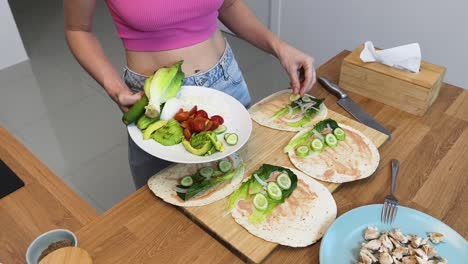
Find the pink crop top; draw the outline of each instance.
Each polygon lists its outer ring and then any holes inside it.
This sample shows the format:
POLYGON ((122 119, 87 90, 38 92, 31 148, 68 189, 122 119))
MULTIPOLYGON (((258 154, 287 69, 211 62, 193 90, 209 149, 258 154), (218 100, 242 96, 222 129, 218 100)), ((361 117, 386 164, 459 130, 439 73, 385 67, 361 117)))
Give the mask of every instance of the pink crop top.
POLYGON ((106 0, 109 9, 117 29, 118 34, 122 41, 125 48, 132 51, 159 51, 175 49, 185 47, 199 43, 209 38, 217 29, 217 25, 218 9, 222 6, 223 0, 106 0))

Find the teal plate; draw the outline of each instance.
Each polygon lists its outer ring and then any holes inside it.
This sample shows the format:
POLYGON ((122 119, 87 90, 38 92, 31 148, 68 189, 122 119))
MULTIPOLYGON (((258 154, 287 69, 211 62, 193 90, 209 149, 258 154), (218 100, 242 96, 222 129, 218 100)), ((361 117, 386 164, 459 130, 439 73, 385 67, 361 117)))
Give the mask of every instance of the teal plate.
POLYGON ((353 264, 358 261, 361 244, 364 240, 363 234, 368 226, 372 226, 377 227, 379 231, 387 231, 399 228, 405 234, 415 234, 426 238, 426 232, 438 232, 444 234, 445 242, 434 246, 442 257, 446 258, 450 264, 457 264, 468 263, 468 242, 459 234, 451 228, 442 222, 424 213, 406 207, 400 206, 396 217, 392 225, 384 224, 380 222, 380 215, 383 204, 376 204, 356 208, 340 216, 329 228, 321 241, 320 254, 320 264, 353 264))

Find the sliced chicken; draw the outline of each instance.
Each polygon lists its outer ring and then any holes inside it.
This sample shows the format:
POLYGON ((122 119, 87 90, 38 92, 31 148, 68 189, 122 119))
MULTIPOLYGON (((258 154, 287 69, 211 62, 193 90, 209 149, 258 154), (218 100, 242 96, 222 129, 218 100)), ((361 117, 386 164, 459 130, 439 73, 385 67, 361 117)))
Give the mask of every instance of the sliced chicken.
POLYGON ((438 253, 434 247, 428 244, 422 246, 422 250, 424 250, 425 254, 430 258, 438 256, 438 253))
POLYGON ((444 241, 444 235, 440 233, 434 232, 429 232, 428 235, 428 237, 432 243, 437 244, 444 241))
POLYGON ((400 229, 396 229, 391 232, 389 232, 389 236, 395 239, 401 243, 405 244, 408 243, 408 237, 403 234, 400 229))
POLYGON ((376 239, 375 239, 373 240, 372 240, 366 243, 364 243, 361 245, 365 248, 376 251, 380 248, 382 244, 380 240, 376 239))
POLYGON ((380 253, 379 259, 379 263, 382 264, 390 264, 394 263, 392 258, 391 255, 385 252, 381 254, 380 253))
POLYGON ((404 258, 403 256, 402 263, 403 264, 418 264, 415 256, 405 256, 404 258))
POLYGON ((365 239, 367 240, 371 240, 379 238, 380 234, 380 233, 376 227, 371 227, 369 226, 366 230, 364 236, 365 239))
POLYGON ((392 251, 394 247, 387 234, 385 233, 381 235, 379 239, 381 241, 382 245, 382 247, 384 247, 388 249, 390 251, 392 251))

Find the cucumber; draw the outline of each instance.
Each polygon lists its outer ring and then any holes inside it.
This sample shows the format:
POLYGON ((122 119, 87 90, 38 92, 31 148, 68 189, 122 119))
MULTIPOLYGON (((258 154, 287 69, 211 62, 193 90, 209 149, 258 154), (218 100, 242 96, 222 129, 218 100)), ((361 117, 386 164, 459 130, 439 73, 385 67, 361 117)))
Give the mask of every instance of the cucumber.
POLYGON ((321 139, 317 138, 316 137, 313 141, 312 139, 311 145, 311 149, 316 152, 319 152, 323 150, 324 146, 324 144, 321 139))
POLYGON ((148 97, 145 95, 143 95, 138 102, 137 102, 123 115, 122 120, 125 125, 128 125, 138 120, 139 117, 144 114, 145 110, 145 107, 148 103, 148 97))
POLYGON ((266 197, 262 194, 261 193, 257 193, 254 197, 253 202, 255 208, 261 211, 263 211, 267 209, 268 207, 268 201, 266 197))
POLYGON ((337 138, 332 134, 330 133, 325 136, 325 141, 328 146, 332 147, 336 147, 338 142, 337 138))
POLYGON ((221 171, 225 173, 231 170, 232 166, 232 164, 227 160, 221 160, 218 165, 218 166, 220 170, 221 171))
POLYGON ((297 148, 295 152, 297 156, 301 157, 303 158, 308 156, 309 152, 309 148, 307 146, 303 145, 297 148))
POLYGON ((225 140, 227 144, 232 146, 233 145, 237 144, 238 140, 238 138, 237 134, 233 133, 226 136, 225 135, 225 140))
POLYGON ((143 115, 138 119, 137 123, 137 127, 141 130, 143 130, 145 129, 150 125, 158 120, 158 118, 150 118, 145 115, 143 115))
POLYGON ((287 173, 283 173, 279 175, 277 179, 277 183, 280 188, 284 190, 286 190, 290 188, 292 184, 291 180, 287 173))
POLYGON ((206 178, 210 178, 213 174, 214 173, 214 169, 210 167, 204 167, 199 170, 200 175, 201 175, 206 178))
POLYGON ((217 177, 225 174, 223 172, 219 170, 215 170, 212 175, 212 177, 217 177))
POLYGON ((304 103, 308 103, 312 102, 312 101, 311 97, 307 96, 303 96, 302 99, 302 100, 304 103))
POLYGON ((289 96, 289 100, 291 101, 295 101, 301 98, 300 94, 292 94, 289 96))
POLYGON ((224 133, 227 129, 228 128, 224 125, 219 125, 221 126, 217 126, 219 127, 214 130, 214 131, 216 134, 220 134, 224 133))
POLYGON ((344 140, 346 136, 344 130, 341 128, 335 128, 333 132, 333 133, 337 139, 341 141, 342 140, 344 140))
POLYGON ((190 187, 193 183, 193 180, 191 176, 186 176, 182 178, 181 182, 180 182, 182 186, 186 187, 190 187))
POLYGON ((281 200, 282 196, 282 192, 280 188, 277 183, 273 182, 269 182, 267 186, 267 192, 270 198, 271 198, 274 200, 281 200))

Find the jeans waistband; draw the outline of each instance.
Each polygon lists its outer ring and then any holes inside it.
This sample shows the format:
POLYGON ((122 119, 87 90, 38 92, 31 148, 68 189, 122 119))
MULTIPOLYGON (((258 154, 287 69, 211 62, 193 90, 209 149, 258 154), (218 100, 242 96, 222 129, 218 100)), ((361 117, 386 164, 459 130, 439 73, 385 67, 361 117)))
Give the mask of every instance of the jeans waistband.
MULTIPOLYGON (((223 73, 228 70, 227 68, 234 58, 233 52, 229 44, 225 38, 226 45, 222 56, 219 60, 214 66, 209 69, 205 71, 201 71, 190 75, 185 76, 185 78, 193 78, 198 84, 197 80, 201 80, 210 77, 222 77, 219 75, 227 75, 223 73), (209 73, 217 73, 214 75, 209 73)), ((128 73, 135 76, 147 78, 150 77, 136 72, 125 66, 123 70, 128 73)), ((227 76, 222 76, 225 77, 227 76)))

